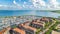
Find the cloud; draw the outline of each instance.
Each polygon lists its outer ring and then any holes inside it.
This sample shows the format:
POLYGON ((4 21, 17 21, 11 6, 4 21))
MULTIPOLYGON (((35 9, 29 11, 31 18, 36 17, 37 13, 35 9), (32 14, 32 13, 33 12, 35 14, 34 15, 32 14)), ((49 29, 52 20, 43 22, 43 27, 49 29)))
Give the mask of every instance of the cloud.
POLYGON ((0 5, 0 7, 8 7, 8 5, 0 5))
POLYGON ((24 1, 22 7, 28 9, 39 9, 45 7, 46 7, 46 5, 44 1, 42 0, 30 0, 27 2, 24 1), (31 3, 33 4, 28 4, 31 3))
POLYGON ((32 0, 32 2, 35 8, 36 7, 39 9, 44 9, 42 10, 47 9, 51 10, 54 9, 60 9, 60 5, 58 1, 57 3, 57 0, 48 0, 48 3, 45 2, 47 1, 41 0, 32 0))
MULTIPOLYGON (((19 9, 30 9, 35 10, 33 9, 40 10, 46 10, 44 9, 51 10, 56 9, 60 9, 60 5, 58 1, 57 3, 57 0, 48 0, 48 3, 45 2, 47 1, 41 0, 30 0, 27 2, 24 0, 24 1, 21 5, 20 3, 22 2, 17 3, 16 0, 13 0, 13 3, 15 6, 16 7, 19 9), (33 3, 31 5, 28 3, 33 3)), ((18 0, 21 1, 23 0, 18 0)))
POLYGON ((32 0, 32 2, 34 6, 35 7, 39 7, 37 8, 41 7, 45 7, 46 5, 44 1, 42 0, 32 0))
POLYGON ((19 6, 21 5, 17 3, 16 0, 13 0, 13 4, 20 9, 23 7, 19 6))
POLYGON ((0 5, 0 10, 18 10, 20 9, 16 6, 12 5, 0 5))
POLYGON ((58 8, 59 6, 59 2, 58 4, 57 0, 49 0, 50 8, 58 8))
POLYGON ((0 7, 2 6, 1 4, 0 7))
POLYGON ((15 0, 13 2, 14 4, 18 4, 15 2, 15 0))
POLYGON ((31 10, 29 9, 36 10, 34 9, 39 10, 46 10, 47 8, 47 10, 60 9, 60 3, 56 0, 50 0, 46 1, 42 0, 28 0, 26 3, 26 0, 22 1, 23 0, 13 0, 13 7, 12 5, 8 6, 10 5, 0 5, 0 7, 11 8, 15 9, 13 8, 21 9, 26 9, 26 10, 28 9, 31 10))

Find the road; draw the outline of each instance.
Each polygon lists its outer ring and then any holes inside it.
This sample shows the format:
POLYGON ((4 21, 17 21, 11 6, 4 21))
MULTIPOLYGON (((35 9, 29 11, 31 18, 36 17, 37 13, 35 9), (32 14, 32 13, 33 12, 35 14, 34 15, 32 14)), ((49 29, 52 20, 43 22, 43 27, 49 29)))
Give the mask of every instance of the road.
POLYGON ((55 24, 56 22, 55 20, 54 23, 53 23, 48 27, 44 30, 43 29, 43 33, 44 33, 49 30, 49 28, 55 24))
POLYGON ((5 30, 4 34, 11 34, 9 32, 10 28, 9 26, 6 31, 5 30))

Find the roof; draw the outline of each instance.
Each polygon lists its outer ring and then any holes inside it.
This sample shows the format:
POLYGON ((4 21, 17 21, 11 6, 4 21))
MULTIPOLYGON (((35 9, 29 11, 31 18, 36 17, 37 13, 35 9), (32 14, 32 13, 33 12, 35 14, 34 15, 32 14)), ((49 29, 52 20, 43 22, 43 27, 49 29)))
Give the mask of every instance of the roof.
POLYGON ((2 34, 8 30, 10 30, 10 27, 8 27, 0 31, 0 34, 2 34))
POLYGON ((21 24, 24 28, 29 29, 35 31, 38 29, 25 25, 21 24))
POLYGON ((34 21, 31 23, 43 25, 45 23, 42 21, 39 20, 41 19, 36 19, 36 21, 34 21))
POLYGON ((35 24, 42 25, 43 27, 43 24, 35 22, 31 22, 35 24))
POLYGON ((21 34, 25 34, 25 31, 22 30, 18 28, 14 28, 13 30, 21 34))
POLYGON ((29 25, 31 23, 28 21, 23 23, 25 25, 29 25))
POLYGON ((6 30, 7 29, 2 29, 4 30, 0 31, 0 34, 3 34, 6 30))
POLYGON ((40 19, 37 19, 37 22, 40 22, 40 19))
POLYGON ((44 20, 49 21, 49 19, 44 17, 40 19, 41 21, 41 19, 44 20))

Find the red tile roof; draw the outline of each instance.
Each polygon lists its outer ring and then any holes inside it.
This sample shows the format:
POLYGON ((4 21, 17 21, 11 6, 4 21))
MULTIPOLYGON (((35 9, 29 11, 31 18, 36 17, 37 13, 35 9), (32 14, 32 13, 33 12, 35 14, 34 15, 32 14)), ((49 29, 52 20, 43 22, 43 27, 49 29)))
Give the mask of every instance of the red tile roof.
POLYGON ((14 28, 13 30, 21 34, 25 34, 25 31, 22 30, 18 28, 14 28))
POLYGON ((38 30, 37 29, 26 25, 22 24, 20 25, 26 28, 26 29, 30 29, 34 31, 38 30))

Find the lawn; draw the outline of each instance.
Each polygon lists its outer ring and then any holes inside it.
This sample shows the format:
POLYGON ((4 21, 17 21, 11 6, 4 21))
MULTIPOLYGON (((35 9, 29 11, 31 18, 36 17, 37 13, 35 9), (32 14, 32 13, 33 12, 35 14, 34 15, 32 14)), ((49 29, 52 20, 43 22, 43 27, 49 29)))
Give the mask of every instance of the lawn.
POLYGON ((58 31, 57 30, 56 28, 55 30, 56 27, 59 23, 60 22, 56 20, 56 23, 52 26, 51 26, 47 32, 44 33, 47 34, 51 34, 52 30, 58 31))

